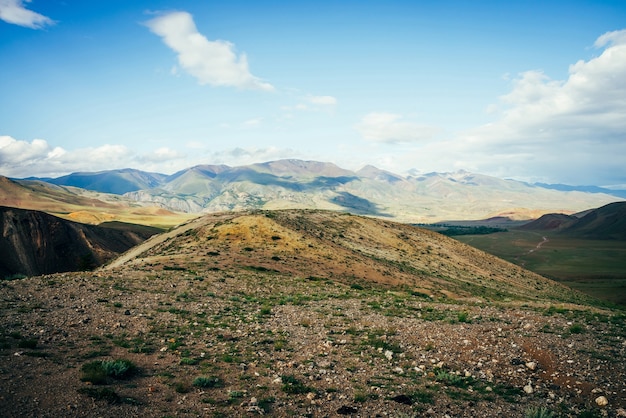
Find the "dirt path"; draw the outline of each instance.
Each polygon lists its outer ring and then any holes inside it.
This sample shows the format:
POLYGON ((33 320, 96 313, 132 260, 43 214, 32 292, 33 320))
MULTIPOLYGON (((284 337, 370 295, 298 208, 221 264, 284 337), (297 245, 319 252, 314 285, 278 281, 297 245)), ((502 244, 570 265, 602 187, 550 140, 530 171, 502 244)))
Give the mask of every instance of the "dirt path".
POLYGON ((191 229, 196 228, 206 222, 203 217, 199 217, 181 225, 167 232, 153 236, 141 244, 124 253, 110 263, 101 267, 99 270, 109 270, 117 268, 134 259, 146 251, 163 242, 171 238, 179 235, 191 229))
POLYGON ((540 249, 545 243, 549 242, 549 240, 547 237, 543 236, 542 239, 542 241, 537 244, 535 248, 528 251, 529 254, 534 252, 540 249))

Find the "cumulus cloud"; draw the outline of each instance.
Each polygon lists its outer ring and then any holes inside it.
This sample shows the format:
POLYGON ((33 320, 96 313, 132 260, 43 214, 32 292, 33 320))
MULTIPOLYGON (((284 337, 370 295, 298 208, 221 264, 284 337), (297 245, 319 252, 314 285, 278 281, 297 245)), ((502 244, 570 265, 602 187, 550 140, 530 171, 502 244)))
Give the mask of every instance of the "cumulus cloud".
POLYGON ((364 116, 360 122, 354 127, 365 140, 384 143, 400 143, 420 141, 430 139, 439 132, 438 128, 431 126, 423 125, 412 122, 404 121, 402 115, 383 112, 373 112, 364 116))
POLYGON ((24 3, 30 2, 30 0, 0 0, 0 19, 8 23, 30 28, 35 29, 41 29, 47 26, 53 25, 55 22, 49 18, 24 7, 24 3))
POLYGON ((211 41, 197 31, 192 15, 186 12, 171 12, 150 20, 146 24, 151 31, 162 38, 163 42, 177 53, 179 65, 186 71, 198 80, 199 84, 208 84, 214 86, 229 86, 244 89, 253 89, 269 91, 275 90, 273 86, 252 75, 249 70, 247 58, 244 53, 237 55, 233 43, 221 40, 211 41))
POLYGON ((147 171, 171 172, 187 166, 186 155, 166 147, 160 148, 141 154, 123 145, 115 144, 105 144, 100 146, 69 150, 51 146, 46 140, 40 139, 29 141, 18 140, 8 136, 0 136, 0 175, 17 178, 34 177, 56 177, 68 174, 72 172, 91 172, 125 168, 130 167, 147 171))
POLYGON ((568 178, 572 182, 585 183, 605 172, 605 181, 610 181, 609 176, 626 178, 622 155, 626 155, 626 30, 605 33, 597 39, 594 45, 600 49, 599 54, 587 60, 581 60, 569 66, 569 74, 566 80, 554 80, 542 71, 528 71, 519 75, 513 82, 511 91, 502 97, 498 106, 497 119, 491 123, 464 133, 454 148, 461 152, 472 153, 481 170, 493 168, 501 161, 508 162, 499 169, 512 176, 515 169, 532 176, 532 171, 546 173, 553 178, 568 178))
POLYGON ((9 136, 0 136, 0 175, 12 177, 27 177, 31 176, 46 177, 52 177, 66 174, 71 171, 96 171, 131 166, 133 154, 127 147, 120 145, 105 145, 98 147, 68 151, 60 147, 53 147, 46 141, 42 139, 35 139, 30 142, 21 140, 17 140, 9 136), (111 161, 115 161, 118 167, 111 167, 111 161))

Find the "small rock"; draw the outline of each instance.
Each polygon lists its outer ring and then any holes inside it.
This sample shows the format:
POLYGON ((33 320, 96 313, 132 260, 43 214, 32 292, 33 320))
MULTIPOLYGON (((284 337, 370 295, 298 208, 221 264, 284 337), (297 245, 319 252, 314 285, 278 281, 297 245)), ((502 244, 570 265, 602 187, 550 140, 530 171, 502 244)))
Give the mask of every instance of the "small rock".
POLYGON ((391 361, 393 357, 393 352, 389 350, 386 350, 384 353, 385 357, 389 360, 391 361))
POLYGON ((534 371, 536 369, 537 365, 535 362, 529 362, 525 363, 525 365, 529 370, 534 371))
POLYGON ((602 407, 608 405, 608 399, 604 396, 600 396, 595 399, 595 403, 599 406, 602 407))
POLYGON ((396 367, 392 370, 396 373, 399 374, 403 374, 404 372, 402 368, 400 367, 396 367))
POLYGON ((126 309, 128 310, 125 310, 124 315, 131 315, 131 314, 130 310, 126 309))
POLYGON ((534 390, 530 382, 525 386, 523 388, 524 392, 528 394, 532 394, 534 390))
POLYGON ((626 409, 622 408, 618 408, 616 412, 616 417, 626 417, 626 409))

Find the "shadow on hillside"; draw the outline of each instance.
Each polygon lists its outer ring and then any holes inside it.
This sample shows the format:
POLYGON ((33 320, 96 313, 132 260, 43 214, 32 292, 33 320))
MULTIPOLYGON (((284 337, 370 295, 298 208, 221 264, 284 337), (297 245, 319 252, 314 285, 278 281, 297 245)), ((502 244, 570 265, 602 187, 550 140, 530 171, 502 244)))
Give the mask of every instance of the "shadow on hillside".
POLYGON ((361 215, 373 215, 385 217, 391 217, 391 215, 380 211, 380 210, 377 204, 373 203, 368 200, 347 192, 337 192, 338 195, 329 200, 330 202, 341 206, 349 210, 350 212, 361 215))

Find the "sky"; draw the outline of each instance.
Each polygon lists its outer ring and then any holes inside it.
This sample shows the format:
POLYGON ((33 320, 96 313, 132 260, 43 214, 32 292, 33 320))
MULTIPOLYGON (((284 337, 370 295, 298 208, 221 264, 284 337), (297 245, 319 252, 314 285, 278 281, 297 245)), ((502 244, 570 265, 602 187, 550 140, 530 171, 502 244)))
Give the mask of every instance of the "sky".
POLYGON ((626 187, 626 0, 474 0, 372 1, 368 0, 264 1, 220 0, 0 0, 0 175, 12 177, 55 177, 74 172, 131 168, 168 174, 199 164, 243 165, 287 158, 332 162, 353 171, 369 164, 398 174, 463 170, 521 181, 626 187))

